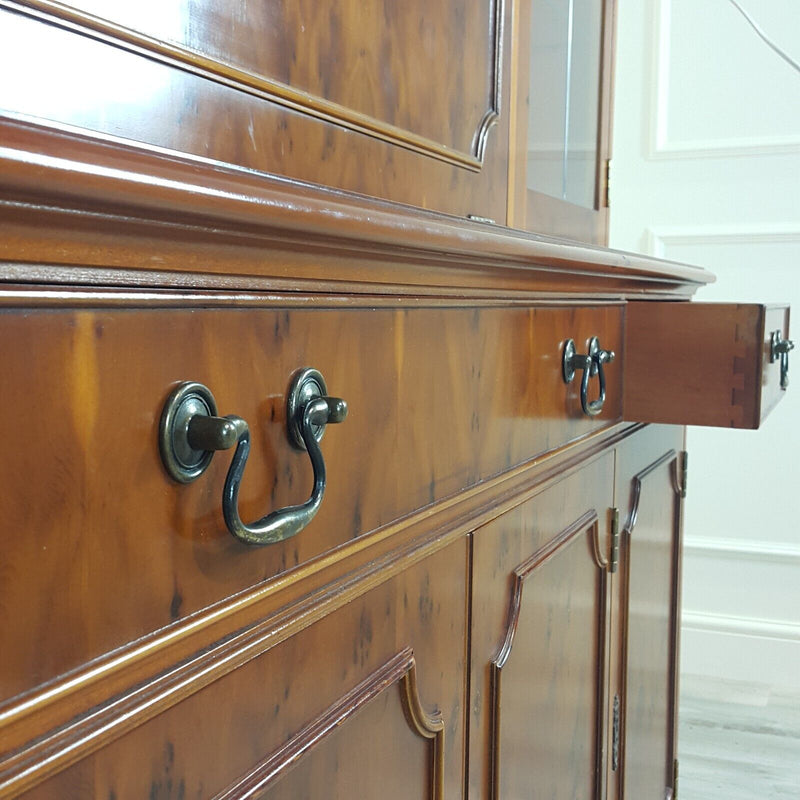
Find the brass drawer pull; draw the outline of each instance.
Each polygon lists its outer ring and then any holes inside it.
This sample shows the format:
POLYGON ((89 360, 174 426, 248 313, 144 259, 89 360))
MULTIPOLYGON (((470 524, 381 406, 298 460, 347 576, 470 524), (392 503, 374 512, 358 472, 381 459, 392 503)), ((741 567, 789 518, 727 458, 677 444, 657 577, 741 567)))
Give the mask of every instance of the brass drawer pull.
POLYGON ((786 390, 789 384, 789 353, 794 347, 793 340, 783 339, 781 330, 772 331, 771 337, 770 354, 770 363, 773 363, 780 358, 780 385, 781 389, 786 390))
POLYGON ((580 391, 582 409, 587 416, 595 416, 601 413, 606 397, 606 384, 603 364, 612 362, 615 357, 615 352, 601 348, 597 336, 590 338, 589 344, 588 355, 576 354, 574 339, 568 339, 565 343, 562 360, 562 372, 565 383, 570 384, 574 378, 576 370, 583 370, 580 391), (588 396, 589 379, 595 376, 599 378, 599 397, 595 400, 589 401, 588 396))
POLYGON ((295 375, 289 392, 287 406, 287 422, 289 435, 295 447, 307 450, 312 464, 314 481, 312 493, 307 502, 277 510, 250 524, 243 523, 238 513, 238 494, 250 448, 250 433, 247 421, 235 415, 220 417, 216 415, 216 404, 210 391, 202 384, 187 382, 180 384, 172 393, 165 404, 160 427, 160 445, 163 462, 170 476, 182 483, 192 482, 207 468, 215 450, 235 448, 223 489, 222 509, 227 529, 239 540, 252 545, 270 544, 290 538, 303 529, 315 516, 321 504, 326 485, 326 470, 319 442, 328 423, 341 423, 347 415, 347 405, 343 399, 328 396, 324 379, 317 370, 305 368, 295 375))

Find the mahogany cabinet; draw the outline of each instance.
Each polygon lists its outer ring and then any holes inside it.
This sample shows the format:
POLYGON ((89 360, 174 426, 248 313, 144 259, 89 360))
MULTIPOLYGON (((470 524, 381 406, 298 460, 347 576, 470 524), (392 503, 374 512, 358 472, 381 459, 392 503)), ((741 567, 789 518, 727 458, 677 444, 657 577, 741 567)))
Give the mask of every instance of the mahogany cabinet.
POLYGON ((480 797, 666 797, 674 788, 680 522, 684 482, 681 428, 654 426, 635 433, 567 475, 474 533, 471 658, 470 790, 480 797))
POLYGON ((605 249, 601 175, 608 139, 613 2, 598 3, 601 41, 584 47, 599 60, 595 154, 592 216, 587 226, 559 213, 520 214, 519 116, 527 111, 519 55, 531 42, 519 33, 535 8, 523 3, 194 2, 61 4, 50 0, 0 0, 0 64, 13 79, 0 83, 0 305, 3 376, 0 481, 0 797, 59 798, 516 798, 664 799, 674 793, 675 713, 682 497, 686 489, 685 423, 757 428, 788 387, 788 308, 689 303, 712 276, 701 268, 605 249))

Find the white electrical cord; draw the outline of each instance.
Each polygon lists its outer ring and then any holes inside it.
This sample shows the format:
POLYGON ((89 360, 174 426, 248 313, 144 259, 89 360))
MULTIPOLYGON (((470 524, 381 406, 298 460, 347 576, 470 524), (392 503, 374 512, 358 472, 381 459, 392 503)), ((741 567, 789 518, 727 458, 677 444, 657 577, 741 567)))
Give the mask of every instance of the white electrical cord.
POLYGON ((728 0, 741 14, 759 37, 775 52, 791 66, 796 71, 800 74, 800 64, 770 39, 760 26, 736 0, 728 0))

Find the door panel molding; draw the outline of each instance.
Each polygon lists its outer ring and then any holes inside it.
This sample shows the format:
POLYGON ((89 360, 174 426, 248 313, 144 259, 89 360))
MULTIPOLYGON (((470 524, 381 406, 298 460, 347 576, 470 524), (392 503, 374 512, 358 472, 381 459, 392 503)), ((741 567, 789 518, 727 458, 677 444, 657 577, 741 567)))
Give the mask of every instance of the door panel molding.
POLYGON ((671 582, 669 608, 669 650, 672 654, 668 667, 668 691, 665 726, 668 753, 673 756, 665 756, 664 791, 670 791, 671 778, 667 775, 675 755, 675 729, 677 710, 678 639, 680 610, 679 583, 681 508, 684 493, 680 478, 680 458, 676 449, 670 449, 633 476, 630 482, 630 508, 621 536, 623 552, 623 613, 621 637, 622 648, 621 663, 621 683, 623 687, 620 741, 620 774, 622 778, 622 792, 624 797, 631 773, 627 768, 627 748, 629 713, 628 692, 630 687, 629 670, 631 609, 632 542, 643 501, 647 479, 666 467, 669 471, 669 479, 673 494, 673 523, 669 559, 673 578, 671 582))
POLYGON ((277 104, 320 120, 340 126, 468 170, 479 172, 483 165, 489 132, 499 119, 501 94, 503 20, 505 0, 491 0, 489 12, 489 89, 486 108, 479 120, 468 152, 301 89, 175 42, 163 40, 110 20, 53 0, 1 0, 0 7, 19 13, 201 77, 277 104))
POLYGON ((521 615, 525 586, 536 570, 569 547, 580 540, 582 534, 588 534, 592 563, 598 568, 597 629, 597 705, 595 727, 597 745, 596 750, 595 789, 596 797, 601 797, 603 772, 600 766, 603 751, 602 742, 604 725, 605 703, 607 634, 608 562, 601 550, 599 538, 599 519, 596 510, 592 509, 585 513, 513 570, 513 583, 509 605, 508 622, 502 644, 497 655, 490 664, 491 710, 491 766, 490 795, 493 800, 500 799, 502 678, 512 652, 521 615))
POLYGON ((430 715, 422 708, 417 689, 416 664, 412 648, 405 648, 333 704, 328 709, 298 732, 280 748, 229 787, 217 795, 214 800, 230 800, 259 796, 305 756, 339 729, 368 703, 393 686, 398 686, 407 724, 420 737, 430 740, 431 745, 429 797, 433 800, 442 800, 444 781, 444 746, 445 724, 439 712, 430 715))

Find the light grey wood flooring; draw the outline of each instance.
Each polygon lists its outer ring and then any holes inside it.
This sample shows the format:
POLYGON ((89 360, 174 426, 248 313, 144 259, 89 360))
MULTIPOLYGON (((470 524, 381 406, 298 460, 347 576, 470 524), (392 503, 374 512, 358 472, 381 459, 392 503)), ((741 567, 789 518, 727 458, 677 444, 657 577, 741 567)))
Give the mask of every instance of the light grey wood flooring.
POLYGON ((678 800, 800 800, 800 695, 777 692, 762 686, 681 677, 679 730, 679 771, 678 800))

